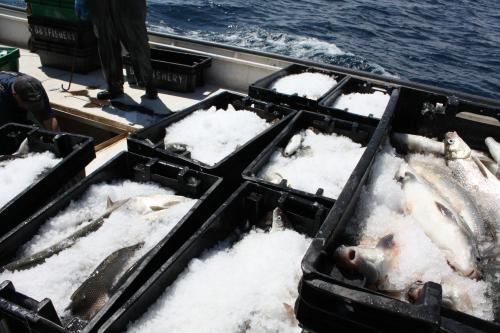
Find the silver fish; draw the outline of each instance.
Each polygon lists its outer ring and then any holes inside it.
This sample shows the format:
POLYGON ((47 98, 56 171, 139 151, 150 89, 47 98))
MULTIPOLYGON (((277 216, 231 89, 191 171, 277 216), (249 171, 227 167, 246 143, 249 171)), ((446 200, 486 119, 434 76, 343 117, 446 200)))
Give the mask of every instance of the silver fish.
POLYGON ((444 142, 445 146, 445 157, 449 165, 449 161, 460 160, 470 160, 474 162, 481 172, 485 178, 491 179, 496 178, 489 170, 481 161, 479 157, 473 154, 472 150, 459 135, 455 132, 449 132, 445 134, 445 138, 444 142))
POLYGON ((186 197, 168 194, 151 194, 153 195, 148 195, 131 197, 127 203, 127 208, 136 212, 144 214, 148 214, 152 211, 160 211, 168 209, 182 202, 184 202, 191 199, 186 197))
MULTIPOLYGON (((470 291, 464 283, 463 278, 457 276, 447 275, 441 280, 440 284, 442 288, 442 305, 448 308, 470 314, 473 312, 473 304, 469 293, 470 291)), ((424 283, 421 281, 417 281, 409 288, 408 295, 408 300, 413 303, 422 293, 424 283)))
POLYGON ((300 148, 303 141, 303 135, 300 133, 292 136, 292 137, 288 143, 283 151, 283 156, 288 157, 289 157, 297 152, 300 148))
POLYGON ((472 151, 468 145, 458 136, 457 132, 446 132, 444 142, 445 150, 445 154, 446 159, 450 160, 459 159, 466 159, 472 157, 472 151))
POLYGON ((397 255, 398 247, 394 240, 394 234, 388 234, 380 239, 376 246, 372 247, 360 245, 358 246, 341 246, 334 252, 334 260, 341 270, 350 274, 355 273, 361 274, 365 279, 366 286, 372 288, 385 291, 389 290, 387 278, 389 272, 392 268, 393 260, 397 255))
POLYGON ((465 189, 453 179, 451 172, 447 167, 420 160, 416 157, 409 159, 408 163, 411 169, 415 171, 418 175, 427 181, 452 207, 462 218, 468 226, 477 240, 481 249, 487 248, 496 242, 496 236, 494 232, 494 228, 483 218, 473 199, 465 189))
POLYGON ((26 157, 22 155, 15 155, 11 154, 13 155, 1 155, 0 158, 0 163, 5 164, 5 162, 7 162, 18 159, 22 159, 26 157))
POLYGON ((494 138, 490 137, 489 137, 485 139, 485 143, 489 150, 490 154, 495 161, 496 163, 500 164, 500 143, 497 142, 494 138))
POLYGON ((402 133, 393 133, 392 136, 393 141, 399 148, 405 152, 422 153, 430 153, 438 155, 444 155, 445 151, 444 143, 431 139, 422 136, 402 133))
POLYGON ((20 145, 18 149, 14 154, 15 155, 25 155, 29 153, 29 147, 28 138, 25 138, 20 145))
POLYGON ((481 156, 477 158, 495 177, 500 180, 500 164, 489 158, 483 156, 481 156))
POLYGON ((280 231, 282 231, 291 226, 290 225, 290 224, 286 217, 284 212, 280 207, 276 207, 273 211, 272 216, 272 221, 271 232, 280 231))
POLYGON ((407 166, 402 165, 397 175, 397 179, 402 183, 404 202, 405 200, 405 214, 412 215, 423 231, 442 252, 451 266, 462 275, 472 278, 479 278, 479 272, 477 265, 478 252, 476 243, 470 230, 467 225, 453 209, 450 204, 433 189, 430 185, 407 166))
POLYGON ((498 208, 500 204, 500 181, 481 161, 479 157, 473 155, 469 158, 466 157, 470 149, 464 141, 460 138, 456 132, 451 132, 446 134, 447 164, 452 171, 453 177, 467 189, 474 200, 482 215, 496 230, 497 240, 500 239, 500 211, 498 208))
POLYGON ((141 242, 137 244, 120 249, 114 252, 102 261, 99 265, 75 292, 71 295, 71 302, 67 309, 71 311, 71 314, 85 320, 90 320, 93 316, 99 312, 106 303, 111 295, 111 290, 116 288, 115 284, 119 281, 124 282, 120 278, 126 271, 127 264, 133 256, 135 252, 143 246, 145 242, 141 242))
POLYGON ((17 151, 12 154, 2 155, 0 157, 0 162, 5 162, 17 159, 21 159, 25 157, 29 152, 29 149, 28 138, 25 138, 20 145, 17 151))
MULTIPOLYGON (((264 176, 264 179, 270 182, 275 184, 279 184, 284 180, 283 176, 279 173, 274 171, 269 171, 271 172, 267 172, 264 176)), ((290 184, 287 183, 286 186, 290 187, 290 184)))
POLYGON ((124 205, 130 199, 121 200, 114 203, 109 197, 108 199, 106 212, 102 215, 88 224, 74 232, 69 236, 46 249, 33 254, 27 257, 22 258, 3 266, 1 270, 17 271, 29 269, 45 262, 45 260, 58 253, 74 245, 79 239, 88 235, 93 232, 97 231, 104 223, 105 220, 117 209, 124 205))

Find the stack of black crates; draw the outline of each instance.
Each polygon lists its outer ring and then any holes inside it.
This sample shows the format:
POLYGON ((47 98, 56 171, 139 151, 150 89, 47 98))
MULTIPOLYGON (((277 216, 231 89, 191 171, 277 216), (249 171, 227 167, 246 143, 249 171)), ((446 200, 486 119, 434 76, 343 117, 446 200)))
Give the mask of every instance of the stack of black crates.
POLYGON ((36 52, 40 57, 42 66, 45 66, 84 74, 99 67, 99 59, 97 47, 97 40, 94 34, 90 21, 81 21, 75 13, 74 8, 74 0, 26 0, 27 4, 28 21, 31 33, 31 50, 36 52))

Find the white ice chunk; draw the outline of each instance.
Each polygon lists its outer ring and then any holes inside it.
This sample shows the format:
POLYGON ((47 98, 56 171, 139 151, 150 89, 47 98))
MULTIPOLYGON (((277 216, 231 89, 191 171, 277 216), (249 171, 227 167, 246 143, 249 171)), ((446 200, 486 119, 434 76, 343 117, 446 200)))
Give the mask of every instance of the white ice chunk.
POLYGON ((298 95, 307 97, 308 99, 317 100, 337 84, 337 81, 332 77, 326 74, 309 72, 304 72, 304 73, 289 75, 279 79, 271 85, 271 89, 276 89, 277 92, 289 95, 298 94, 298 95))
POLYGON ((333 134, 329 135, 321 133, 317 134, 310 130, 302 131, 304 139, 302 143, 302 148, 295 154, 290 157, 283 157, 280 149, 276 150, 272 155, 269 162, 259 173, 258 177, 279 184, 280 178, 287 179, 289 186, 296 189, 315 194, 319 187, 324 189, 324 196, 331 198, 336 199, 339 195, 365 150, 359 143, 355 143, 349 138, 344 136, 333 134))
POLYGON ((371 115, 375 118, 381 118, 385 110, 390 98, 389 94, 380 91, 376 91, 372 93, 357 93, 343 94, 337 98, 332 107, 337 109, 346 110, 347 112, 365 116, 371 115))
POLYGON ((214 165, 220 161, 259 134, 267 129, 271 125, 264 119, 259 117, 256 113, 245 110, 236 111, 232 105, 229 105, 227 110, 220 109, 216 110, 214 106, 208 110, 201 110, 197 111, 176 123, 166 128, 166 135, 164 139, 165 144, 172 143, 182 143, 187 145, 188 149, 191 153, 191 158, 209 165, 214 165))
POLYGON ((59 158, 56 158, 54 154, 48 151, 41 153, 30 153, 23 158, 15 159, 10 161, 2 162, 0 165, 0 208, 36 181, 44 172, 58 164, 63 159, 59 158))
MULTIPOLYGON (((80 239, 71 247, 47 259, 44 263, 27 270, 11 272, 7 271, 0 274, 0 280, 11 280, 19 291, 38 300, 48 297, 52 300, 59 315, 68 315, 66 308, 70 303, 70 296, 89 276, 100 263, 109 255, 119 249, 144 241, 145 245, 135 253, 131 263, 137 260, 157 244, 193 206, 197 200, 186 198, 183 202, 161 211, 137 212, 135 203, 129 206, 125 205, 113 212, 100 229, 80 239)), ((44 249, 83 226, 76 226, 84 220, 100 216, 104 212, 107 197, 118 200, 134 196, 156 194, 171 195, 172 191, 153 184, 142 184, 129 181, 123 181, 112 184, 102 184, 92 186, 81 199, 72 203, 63 211, 45 223, 38 235, 25 245, 20 257, 44 249)))
POLYGON ((284 304, 292 307, 298 295, 297 286, 301 276, 300 262, 310 243, 310 239, 292 230, 277 231, 271 233, 256 230, 251 232, 230 248, 222 245, 206 252, 202 257, 192 260, 188 267, 143 316, 129 326, 128 332, 244 332, 301 332, 294 318, 287 311, 284 304))

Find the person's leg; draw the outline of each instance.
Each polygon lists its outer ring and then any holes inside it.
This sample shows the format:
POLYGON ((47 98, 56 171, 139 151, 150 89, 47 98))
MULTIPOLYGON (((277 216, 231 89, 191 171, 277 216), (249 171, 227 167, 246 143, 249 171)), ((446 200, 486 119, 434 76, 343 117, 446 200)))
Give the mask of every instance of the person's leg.
POLYGON ((123 85, 124 81, 123 74, 121 52, 121 46, 111 13, 112 7, 109 0, 90 0, 88 4, 92 22, 98 42, 98 46, 103 74, 108 85, 108 91, 104 91, 98 94, 98 98, 105 99, 116 97, 123 93, 123 85))
POLYGON ((111 0, 114 15, 113 17, 116 29, 120 39, 127 50, 130 54, 134 71, 140 85, 146 87, 146 93, 148 97, 157 98, 157 92, 153 82, 153 75, 151 63, 150 49, 148 41, 147 31, 145 22, 146 18, 146 0, 111 0))

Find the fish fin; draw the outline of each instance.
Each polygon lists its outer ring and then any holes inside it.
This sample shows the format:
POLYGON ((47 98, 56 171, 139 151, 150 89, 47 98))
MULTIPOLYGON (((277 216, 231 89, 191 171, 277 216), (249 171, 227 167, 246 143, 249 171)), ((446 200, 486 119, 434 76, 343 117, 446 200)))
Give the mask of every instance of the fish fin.
POLYGON ((293 307, 287 303, 283 303, 283 306, 286 312, 290 317, 295 319, 295 316, 293 307))
POLYGON ((450 217, 460 228, 460 229, 466 233, 467 237, 471 242, 473 253, 476 259, 478 260, 481 258, 478 243, 476 238, 473 232, 470 227, 465 221, 460 214, 454 215, 452 212, 448 210, 452 215, 450 217))
POLYGON ((434 202, 436 206, 443 216, 445 216, 451 219, 455 220, 455 217, 452 211, 442 204, 436 201, 434 202))
POLYGON ((113 202, 111 198, 108 195, 107 199, 107 203, 106 208, 109 209, 113 207, 115 203, 116 202, 113 202))
POLYGON ((149 208, 153 211, 159 211, 167 209, 169 207, 159 206, 150 206, 149 208))
POLYGON ((376 246, 377 248, 388 249, 393 248, 395 245, 394 238, 394 234, 390 233, 392 234, 389 234, 380 239, 376 246))
POLYGON ((472 159, 478 167, 481 173, 485 178, 489 179, 491 174, 484 164, 476 157, 474 156, 472 156, 472 159))
POLYGON ((500 246, 499 244, 495 244, 491 246, 484 250, 483 250, 481 254, 483 259, 487 259, 500 258, 500 246))
POLYGON ((13 155, 24 155, 28 153, 29 153, 29 147, 28 138, 25 138, 20 145, 18 149, 13 155))

